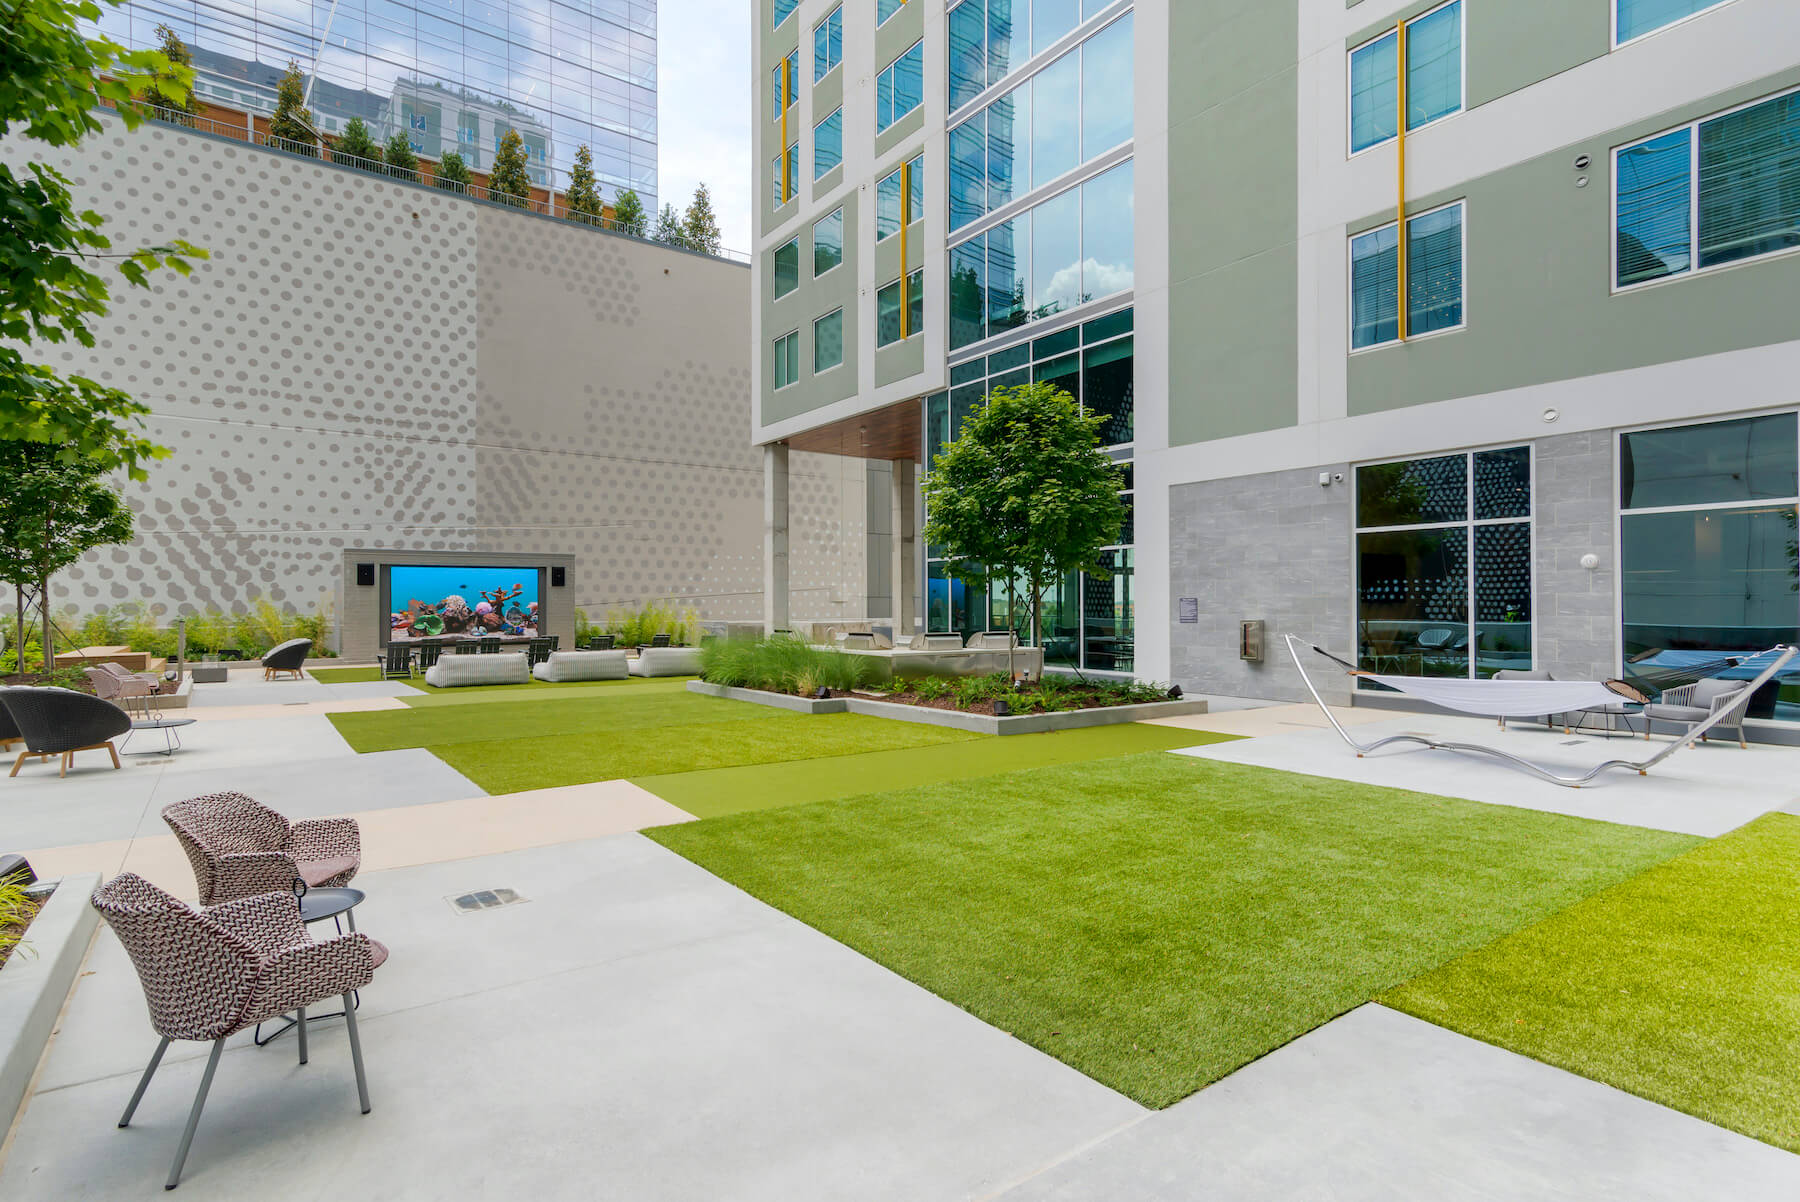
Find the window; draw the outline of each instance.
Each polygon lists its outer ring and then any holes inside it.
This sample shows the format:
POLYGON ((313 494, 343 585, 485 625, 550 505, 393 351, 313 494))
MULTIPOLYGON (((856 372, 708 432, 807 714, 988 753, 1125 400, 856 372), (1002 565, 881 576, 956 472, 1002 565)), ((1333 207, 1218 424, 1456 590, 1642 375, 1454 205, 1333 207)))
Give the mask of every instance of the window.
POLYGON ((798 176, 798 143, 796 142, 787 148, 786 154, 773 160, 773 199, 775 206, 779 208, 792 200, 795 193, 798 176))
POLYGON ((774 0, 773 13, 774 25, 778 28, 795 12, 799 5, 800 0, 774 0))
POLYGON ((953 113, 989 87, 1001 81, 1011 71, 1049 48, 1110 6, 1113 0, 965 0, 948 11, 948 110, 953 113))
POLYGON ((819 82, 842 61, 842 6, 840 5, 822 22, 814 28, 813 76, 815 85, 819 82))
POLYGON ((1133 161, 1128 161, 1061 193, 949 250, 950 349, 954 350, 1103 297, 1132 289, 1135 283, 1134 196, 1133 161))
POLYGON ((842 308, 815 320, 813 327, 813 371, 815 375, 840 365, 843 361, 843 339, 842 335, 843 313, 842 308))
POLYGON ((774 388, 778 390, 798 382, 798 351, 799 331, 795 330, 774 341, 773 368, 774 388))
MULTIPOLYGON (((1734 654, 1751 653, 1739 666, 1705 672, 1748 681, 1768 663, 1754 654, 1798 637, 1795 595, 1800 588, 1793 534, 1800 516, 1800 422, 1788 413, 1620 434, 1619 442, 1620 572, 1623 672, 1628 680, 1636 674, 1662 668, 1689 667, 1734 654)), ((1774 696, 1751 701, 1750 716, 1800 721, 1800 670, 1784 673, 1774 696)))
POLYGON ((884 346, 919 335, 923 325, 923 270, 912 272, 906 279, 907 307, 905 334, 902 333, 901 280, 896 280, 882 287, 877 293, 877 346, 884 346))
POLYGON ((923 83, 923 41, 915 44, 880 73, 877 82, 877 133, 884 131, 922 103, 923 83))
MULTIPOLYGON (((1407 23, 1407 129, 1411 131, 1462 110, 1464 102, 1462 0, 1455 0, 1407 23)), ((1349 62, 1350 112, 1350 149, 1353 154, 1395 138, 1398 112, 1396 54, 1399 37, 1397 31, 1390 31, 1350 51, 1349 62)))
POLYGON ((1619 288, 1800 248, 1800 92, 1790 92, 1622 148, 1615 154, 1615 282, 1619 288))
POLYGON ((1624 43, 1685 19, 1693 15, 1721 5, 1726 0, 1616 0, 1615 21, 1615 45, 1624 43))
POLYGON ((876 0, 877 24, 883 23, 902 8, 906 0, 876 0))
POLYGON ((955 231, 1013 200, 1017 195, 1045 185, 1132 138, 1133 100, 1132 17, 1129 13, 950 131, 949 227, 955 231))
POLYGON ((1486 678, 1501 668, 1529 669, 1533 663, 1531 538, 1532 466, 1530 448, 1524 446, 1357 467, 1356 472, 1358 663, 1367 670, 1399 675, 1486 678))
POLYGON ((798 51, 796 47, 772 70, 772 120, 779 121, 785 112, 797 99, 798 85, 797 65, 798 51))
POLYGON ((799 285, 799 248, 797 237, 777 248, 772 255, 772 286, 774 298, 779 299, 793 292, 799 285))
MULTIPOLYGON (((1408 306, 1407 337, 1461 328, 1465 324, 1463 206, 1462 201, 1408 218, 1408 306)), ((1350 239, 1351 343, 1353 351, 1400 340, 1396 278, 1398 267, 1398 225, 1391 223, 1350 239)))
POLYGON ((813 276, 817 278, 839 265, 843 259, 843 210, 840 208, 814 224, 812 236, 813 252, 813 276))
POLYGON ((814 127, 814 157, 813 178, 817 180, 842 163, 843 155, 843 114, 841 106, 814 127))
MULTIPOLYGON (((902 224, 902 171, 898 168, 878 182, 876 200, 876 229, 878 242, 898 233, 902 224)), ((908 224, 923 219, 923 154, 913 158, 907 165, 910 169, 909 202, 904 210, 908 224)))

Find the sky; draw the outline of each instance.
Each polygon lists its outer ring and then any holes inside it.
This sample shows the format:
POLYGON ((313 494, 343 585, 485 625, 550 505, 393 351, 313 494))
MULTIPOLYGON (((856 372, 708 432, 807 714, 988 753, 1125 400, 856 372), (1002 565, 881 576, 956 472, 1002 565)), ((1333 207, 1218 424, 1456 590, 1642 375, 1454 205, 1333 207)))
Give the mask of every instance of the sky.
POLYGON ((751 250, 751 115, 748 109, 752 5, 745 0, 660 0, 658 11, 659 188, 662 200, 684 210, 699 182, 708 184, 726 248, 743 251, 751 250))

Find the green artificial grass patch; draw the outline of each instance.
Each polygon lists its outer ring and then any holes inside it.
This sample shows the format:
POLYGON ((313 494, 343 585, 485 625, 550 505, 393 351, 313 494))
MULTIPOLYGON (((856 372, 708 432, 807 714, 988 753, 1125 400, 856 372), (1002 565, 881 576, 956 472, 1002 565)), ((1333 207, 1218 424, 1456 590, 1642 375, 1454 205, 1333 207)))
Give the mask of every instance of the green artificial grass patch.
POLYGON ((984 1019, 1146 1105, 1164 1107, 1385 990, 1692 847, 1692 837, 1155 752, 654 828, 644 834, 984 1019))
POLYGON ((381 668, 370 666, 364 667, 312 668, 306 669, 306 673, 323 683, 332 684, 372 682, 381 680, 381 668))
POLYGON ((728 715, 723 721, 646 722, 625 728, 612 724, 586 734, 564 733, 548 736, 469 740, 427 744, 428 749, 491 794, 691 770, 847 755, 874 750, 920 747, 993 737, 850 714, 804 715, 747 706, 777 716, 761 720, 728 715))
POLYGON ((780 806, 851 797, 867 793, 993 775, 1037 767, 1230 741, 1237 737, 1137 723, 991 738, 902 750, 876 751, 819 759, 731 767, 636 778, 634 782, 683 810, 704 818, 780 806))
POLYGON ((1800 817, 1771 814, 1382 996, 1382 1002, 1451 1029, 1611 1085, 1794 1152, 1800 1148, 1800 892, 1800 817))
POLYGON ((724 701, 682 691, 645 689, 641 691, 552 696, 518 694, 507 698, 463 699, 465 703, 327 715, 342 736, 358 753, 406 748, 541 737, 596 736, 651 727, 738 721, 763 722, 782 712, 744 702, 724 701))

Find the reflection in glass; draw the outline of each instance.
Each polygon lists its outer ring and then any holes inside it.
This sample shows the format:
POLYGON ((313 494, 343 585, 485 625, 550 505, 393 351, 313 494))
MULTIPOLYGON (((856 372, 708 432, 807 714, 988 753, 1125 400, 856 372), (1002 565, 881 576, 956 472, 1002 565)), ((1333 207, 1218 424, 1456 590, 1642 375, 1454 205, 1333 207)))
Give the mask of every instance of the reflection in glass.
POLYGON ((843 162, 843 111, 841 107, 814 127, 814 180, 818 179, 843 162))
POLYGON ((1358 527, 1372 527, 1464 521, 1467 516, 1467 456, 1456 455, 1362 466, 1356 469, 1358 527))
POLYGON ((1474 580, 1477 632, 1475 664, 1477 677, 1487 678, 1500 669, 1528 669, 1532 667, 1531 558, 1530 524, 1522 522, 1474 527, 1474 580))
POLYGON ((773 290, 775 298, 779 299, 792 292, 799 286, 799 255, 798 240, 794 239, 776 249, 773 255, 773 290))
POLYGON ((1134 405, 1133 338, 1126 337, 1086 350, 1084 358, 1083 404, 1087 411, 1102 414, 1107 420, 1101 431, 1102 442, 1111 446, 1133 441, 1134 405))
POLYGON ((1362 348, 1398 339, 1398 232, 1395 224, 1356 237, 1351 240, 1351 302, 1352 348, 1362 348))
POLYGON ((1684 129, 1624 149, 1616 155, 1617 191, 1616 229, 1617 282, 1620 287, 1683 272, 1691 266, 1692 217, 1691 188, 1691 131, 1684 129))
POLYGON ((1452 205, 1408 220, 1408 287, 1409 303, 1408 326, 1410 335, 1422 335, 1433 331, 1458 327, 1463 321, 1462 236, 1462 205, 1452 205))
POLYGON ((1072 189, 1033 208, 1030 214, 1032 225, 1032 293, 1031 316, 1040 319, 1080 303, 1082 295, 1081 270, 1080 190, 1072 189))
POLYGON ((1375 672, 1417 676, 1468 676, 1469 663, 1467 527, 1369 533, 1357 535, 1359 666, 1375 672))
POLYGON ((1091 159, 1131 138, 1133 130, 1134 83, 1133 56, 1133 17, 1128 14, 1082 44, 1082 159, 1091 159))
POLYGON ((813 370, 815 374, 841 365, 843 361, 843 338, 842 333, 843 313, 841 309, 816 320, 814 324, 814 359, 813 370))
POLYGON ((986 336, 985 318, 986 302, 986 238, 979 237, 952 249, 950 253, 949 305, 950 311, 950 346, 954 349, 979 341, 986 336))
POLYGON ((947 18, 948 62, 948 111, 953 112, 976 97, 987 86, 986 65, 984 50, 985 32, 985 14, 982 0, 975 0, 951 10, 947 18))
POLYGON ((1032 54, 1039 54, 1050 48, 1057 41, 1072 31, 1080 22, 1080 0, 1031 0, 1032 22, 1032 54))
POLYGON ((1028 314, 1026 267, 1030 244, 1026 233, 1029 215, 1000 223, 987 232, 988 310, 988 334, 992 336, 1024 324, 1028 314))
POLYGON ((1100 561, 1111 576, 1083 575, 1083 639, 1086 668, 1099 671, 1131 672, 1134 667, 1135 594, 1134 589, 1134 550, 1128 548, 1101 553, 1100 561))
POLYGON ((843 256, 843 211, 841 208, 813 225, 813 274, 816 278, 840 264, 843 256))
POLYGON ((1396 133, 1398 105, 1396 64, 1398 36, 1395 32, 1351 52, 1350 57, 1351 123, 1351 148, 1353 152, 1363 150, 1394 137, 1396 133))
POLYGON ((1079 54, 1069 53, 1033 77, 1031 85, 1032 104, 1031 187, 1040 187, 1073 169, 1081 160, 1079 137, 1081 95, 1079 54))
POLYGON ((1033 381, 1047 384, 1069 394, 1078 404, 1081 398, 1080 356, 1076 354, 1069 354, 1058 358, 1037 363, 1033 370, 1033 381))
POLYGON ((1462 0, 1455 1, 1411 22, 1407 28, 1408 81, 1407 86, 1408 130, 1413 129, 1460 110, 1462 105, 1462 0))
POLYGON ((1134 284, 1135 211, 1134 206, 1134 162, 1127 161, 1082 185, 1083 229, 1082 297, 1085 302, 1132 288, 1134 284))
POLYGON ((1476 452, 1474 458, 1474 515, 1477 520, 1513 517, 1529 517, 1531 508, 1531 476, 1530 451, 1528 447, 1516 447, 1503 450, 1476 452))
POLYGON ((1023 85, 990 104, 986 109, 988 138, 987 144, 988 200, 989 211, 1000 208, 1011 201, 1018 192, 1024 190, 1028 176, 1028 132, 1031 124, 1030 85, 1023 85))
POLYGON ((1800 93, 1790 93, 1701 123, 1699 127, 1699 267, 1714 267, 1756 256, 1792 250, 1800 243, 1800 148, 1800 93))
POLYGON ((1046 591, 1041 607, 1041 626, 1046 664, 1078 668, 1080 649, 1080 573, 1070 573, 1046 591))
POLYGON ((1796 415, 1787 413, 1745 419, 1689 425, 1623 434, 1620 441, 1621 508, 1655 508, 1740 502, 1792 497, 1800 492, 1797 476, 1796 415))
POLYGON ((949 228, 953 232, 985 215, 988 209, 986 113, 977 113, 974 117, 951 130, 948 135, 949 181, 949 228))
POLYGON ((1626 659, 1647 651, 1759 651, 1800 638, 1800 596, 1797 592, 1796 507, 1787 505, 1762 508, 1623 515, 1621 519, 1621 593, 1626 659))
MULTIPOLYGON (((1022 28, 1029 22, 1029 0, 987 0, 988 76, 989 85, 999 82, 1012 68, 1014 56, 1014 27, 1013 18, 1016 7, 1022 28)), ((1029 58, 1028 54, 1020 53, 1019 58, 1029 58)))

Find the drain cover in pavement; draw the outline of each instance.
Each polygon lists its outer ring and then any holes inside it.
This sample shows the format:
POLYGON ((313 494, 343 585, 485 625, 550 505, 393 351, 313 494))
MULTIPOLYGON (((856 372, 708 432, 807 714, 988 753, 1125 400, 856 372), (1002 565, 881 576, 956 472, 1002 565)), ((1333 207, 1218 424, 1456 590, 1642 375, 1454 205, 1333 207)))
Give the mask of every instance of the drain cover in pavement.
POLYGON ((523 902, 527 900, 508 887, 488 890, 482 890, 447 898, 455 910, 460 913, 472 913, 523 902))
POLYGON ((1564 741, 1560 744, 1566 746, 1580 746, 1585 745, 1586 740, 1582 739, 1573 739, 1564 741))

